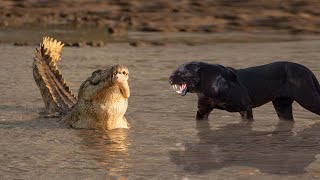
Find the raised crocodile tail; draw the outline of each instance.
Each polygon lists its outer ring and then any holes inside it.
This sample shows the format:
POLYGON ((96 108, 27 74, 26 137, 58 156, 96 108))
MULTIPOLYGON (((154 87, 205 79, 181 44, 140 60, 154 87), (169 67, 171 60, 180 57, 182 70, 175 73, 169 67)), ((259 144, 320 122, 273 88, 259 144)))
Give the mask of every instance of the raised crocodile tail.
POLYGON ((55 113, 63 114, 69 110, 77 101, 76 97, 74 96, 62 75, 56 64, 60 59, 61 53, 61 49, 65 45, 58 41, 48 37, 44 37, 40 47, 36 49, 35 56, 33 63, 33 73, 35 81, 40 90, 45 106, 47 114, 57 114, 55 113))

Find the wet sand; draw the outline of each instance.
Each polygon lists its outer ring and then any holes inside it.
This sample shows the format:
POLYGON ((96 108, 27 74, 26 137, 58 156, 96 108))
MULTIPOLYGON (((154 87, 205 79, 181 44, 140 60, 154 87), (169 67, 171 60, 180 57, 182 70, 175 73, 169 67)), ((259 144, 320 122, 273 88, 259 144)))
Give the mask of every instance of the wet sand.
POLYGON ((211 63, 217 63, 236 68, 240 68, 262 64, 279 60, 288 60, 304 64, 320 78, 320 65, 319 40, 309 40, 274 42, 236 42, 200 44, 193 46, 177 43, 171 43, 164 46, 147 46, 140 48, 133 47, 126 43, 112 43, 100 48, 85 47, 79 48, 67 47, 63 49, 62 60, 58 65, 72 89, 76 93, 79 86, 93 71, 106 65, 119 63, 128 66, 130 73, 129 82, 132 94, 129 100, 129 106, 126 116, 132 126, 131 130, 117 130, 109 132, 71 129, 59 123, 53 118, 41 118, 40 114, 44 107, 40 93, 33 79, 31 66, 35 46, 18 47, 7 44, 0 44, 0 60, 1 64, 0 79, 0 153, 0 178, 5 179, 22 179, 27 178, 53 179, 62 178, 74 179, 78 178, 95 179, 247 179, 319 179, 320 155, 320 117, 301 108, 298 104, 294 104, 295 123, 278 120, 275 111, 270 103, 253 110, 255 121, 251 124, 242 122, 238 113, 231 113, 215 110, 209 118, 209 121, 195 122, 195 117, 197 98, 193 93, 181 98, 172 90, 167 80, 173 69, 179 64, 193 60, 204 60, 211 63))

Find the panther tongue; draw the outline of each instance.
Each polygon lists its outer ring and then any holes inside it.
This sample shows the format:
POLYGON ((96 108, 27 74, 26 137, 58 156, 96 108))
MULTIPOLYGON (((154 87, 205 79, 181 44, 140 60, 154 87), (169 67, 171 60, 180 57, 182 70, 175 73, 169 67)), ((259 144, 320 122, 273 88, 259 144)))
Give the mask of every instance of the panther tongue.
POLYGON ((181 86, 180 84, 179 91, 181 92, 185 89, 186 85, 187 84, 182 84, 181 86))
POLYGON ((171 86, 173 87, 173 89, 178 93, 180 94, 185 92, 186 90, 186 84, 180 84, 182 85, 176 84, 171 86))

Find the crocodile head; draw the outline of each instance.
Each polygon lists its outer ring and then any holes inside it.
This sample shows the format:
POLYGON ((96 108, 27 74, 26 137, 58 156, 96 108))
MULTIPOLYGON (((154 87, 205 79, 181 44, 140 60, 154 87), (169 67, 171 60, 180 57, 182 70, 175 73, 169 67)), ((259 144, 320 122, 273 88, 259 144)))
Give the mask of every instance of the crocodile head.
POLYGON ((114 65, 109 68, 105 69, 100 69, 93 72, 91 77, 89 79, 92 85, 97 86, 97 85, 102 83, 104 84, 103 87, 105 88, 116 85, 120 88, 120 90, 125 98, 128 98, 130 95, 129 84, 128 86, 129 73, 128 69, 124 66, 120 65, 114 65))
POLYGON ((115 65, 110 68, 110 72, 112 73, 111 78, 112 85, 113 84, 117 84, 120 89, 121 92, 124 97, 127 98, 130 96, 130 91, 128 83, 129 76, 129 72, 127 68, 125 66, 119 65, 115 65))
POLYGON ((126 83, 128 81, 129 77, 129 73, 128 69, 124 66, 120 65, 115 65, 110 68, 110 70, 112 74, 111 79, 112 83, 126 83))
POLYGON ((124 66, 120 65, 114 65, 109 68, 105 69, 100 69, 93 72, 91 77, 90 78, 90 82, 94 85, 96 85, 100 83, 100 82, 104 82, 109 81, 110 85, 112 84, 121 83, 127 82, 129 78, 129 73, 128 69, 124 66))

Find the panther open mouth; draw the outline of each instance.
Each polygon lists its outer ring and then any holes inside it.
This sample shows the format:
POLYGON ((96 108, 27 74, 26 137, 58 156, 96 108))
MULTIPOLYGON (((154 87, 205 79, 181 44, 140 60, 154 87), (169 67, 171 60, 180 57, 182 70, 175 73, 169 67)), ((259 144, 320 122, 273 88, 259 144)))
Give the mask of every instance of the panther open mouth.
POLYGON ((186 95, 187 91, 187 87, 185 83, 184 83, 180 85, 178 84, 176 84, 172 85, 173 89, 180 95, 182 96, 186 95))

